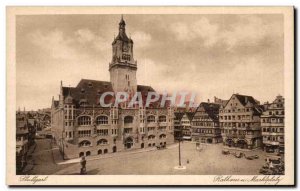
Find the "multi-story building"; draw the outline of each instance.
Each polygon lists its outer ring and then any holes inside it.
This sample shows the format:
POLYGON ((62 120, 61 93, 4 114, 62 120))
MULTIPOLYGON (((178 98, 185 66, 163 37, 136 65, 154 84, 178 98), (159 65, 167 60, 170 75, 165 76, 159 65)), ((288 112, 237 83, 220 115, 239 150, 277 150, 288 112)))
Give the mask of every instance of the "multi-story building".
POLYGON ((181 120, 184 114, 184 112, 174 112, 174 136, 175 140, 181 140, 182 138, 182 127, 181 120))
POLYGON ((219 104, 207 102, 202 102, 198 107, 193 117, 192 122, 192 140, 196 142, 205 143, 220 143, 222 142, 221 131, 219 124, 219 110, 221 105, 219 104))
POLYGON ((16 114, 16 168, 18 173, 20 171, 26 166, 27 162, 27 154, 29 146, 28 137, 29 139, 29 133, 27 117, 25 113, 26 112, 22 112, 18 111, 16 114))
POLYGON ((192 134, 191 127, 191 121, 193 117, 194 112, 185 112, 182 117, 181 120, 182 135, 182 139, 185 140, 191 141, 191 132, 192 134))
POLYGON ((259 104, 259 102, 255 100, 252 96, 233 94, 225 106, 221 106, 219 113, 219 118, 220 124, 222 131, 223 144, 229 147, 247 149, 252 149, 260 147, 262 143, 261 129, 260 122, 260 116, 263 112, 263 108, 259 104))
POLYGON ((268 152, 283 153, 284 151, 284 102, 284 98, 281 96, 277 96, 275 100, 272 103, 268 104, 264 104, 266 105, 266 109, 261 116, 261 122, 263 141, 263 148, 268 152))
MULTIPOLYGON (((149 92, 154 92, 155 90, 149 86, 138 85, 136 77, 137 63, 133 57, 133 40, 127 37, 125 29, 125 22, 122 18, 119 24, 119 35, 113 40, 112 47, 112 60, 109 66, 110 78, 110 82, 82 79, 76 87, 64 87, 61 82, 59 100, 53 100, 51 110, 51 123, 53 135, 61 150, 65 158, 72 158, 84 156, 97 155, 132 149, 140 149, 153 146, 170 144, 174 142, 174 110, 169 107, 161 107, 156 104, 152 104, 147 107, 127 107, 125 103, 110 107, 105 107, 99 103, 99 99, 105 92, 126 92, 130 95, 140 92, 143 98, 143 103, 149 92)), ((113 102, 113 97, 107 97, 107 103, 113 102)))

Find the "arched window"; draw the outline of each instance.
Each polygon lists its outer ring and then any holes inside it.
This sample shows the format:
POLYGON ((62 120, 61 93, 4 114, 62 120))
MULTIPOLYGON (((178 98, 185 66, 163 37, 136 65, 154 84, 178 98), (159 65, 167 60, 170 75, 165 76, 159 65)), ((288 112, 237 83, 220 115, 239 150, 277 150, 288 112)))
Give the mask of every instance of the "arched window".
POLYGON ((126 116, 124 119, 124 123, 126 124, 127 123, 133 123, 133 117, 131 116, 126 116))
POLYGON ((90 141, 84 140, 85 141, 81 141, 79 144, 79 147, 87 147, 91 145, 91 142, 90 141))
POLYGON ((87 116, 82 116, 78 118, 78 125, 91 125, 91 117, 87 116))
POLYGON ((165 134, 161 134, 159 137, 160 139, 165 138, 166 138, 166 135, 165 134))
POLYGON ((107 145, 108 143, 109 142, 105 139, 99 139, 101 140, 97 141, 97 145, 107 145))
POLYGON ((166 122, 166 116, 159 116, 159 122, 166 122))
POLYGON ((108 153, 108 149, 104 149, 104 154, 108 153))
POLYGON ((148 138, 148 140, 155 139, 155 136, 153 135, 149 135, 148 138))
POLYGON ((98 151, 98 155, 102 154, 102 150, 100 148, 98 151))
POLYGON ((108 124, 108 117, 106 116, 98 116, 96 119, 96 124, 99 125, 104 124, 108 124))
POLYGON ((152 115, 147 117, 147 121, 148 123, 153 122, 155 122, 155 116, 152 115))

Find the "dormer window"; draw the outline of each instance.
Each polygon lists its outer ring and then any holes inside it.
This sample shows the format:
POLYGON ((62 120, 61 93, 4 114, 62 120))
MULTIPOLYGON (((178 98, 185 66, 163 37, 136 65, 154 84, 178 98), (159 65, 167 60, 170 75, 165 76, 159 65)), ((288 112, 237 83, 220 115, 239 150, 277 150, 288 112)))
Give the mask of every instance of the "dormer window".
POLYGON ((81 88, 81 93, 85 93, 85 89, 83 88, 81 88))
POLYGON ((93 86, 92 82, 89 82, 88 85, 89 88, 93 87, 93 86))

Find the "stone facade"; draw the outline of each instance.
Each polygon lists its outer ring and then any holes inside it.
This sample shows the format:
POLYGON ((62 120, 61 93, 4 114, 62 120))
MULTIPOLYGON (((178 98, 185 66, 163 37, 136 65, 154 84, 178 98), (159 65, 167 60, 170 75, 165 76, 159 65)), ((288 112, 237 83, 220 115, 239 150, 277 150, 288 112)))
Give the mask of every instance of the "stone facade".
POLYGON ((263 137, 263 146, 266 151, 269 152, 281 153, 284 152, 284 114, 284 98, 281 96, 277 96, 275 100, 270 104, 265 104, 266 108, 266 109, 261 116, 262 135, 263 137))
MULTIPOLYGON (((148 107, 142 106, 129 108, 123 104, 119 104, 115 106, 105 107, 99 104, 100 97, 106 92, 126 92, 130 95, 136 92, 140 92, 144 102, 149 92, 156 91, 150 86, 137 85, 136 73, 137 67, 137 62, 133 60, 133 41, 125 35, 125 22, 122 17, 119 27, 119 34, 112 43, 113 55, 112 61, 109 65, 110 77, 110 82, 82 79, 76 87, 64 87, 61 82, 59 100, 52 100, 51 115, 51 126, 53 137, 58 145, 65 159, 70 158, 75 158, 83 156, 99 155, 133 149, 140 149, 162 145, 167 145, 174 142, 174 110, 170 107, 158 107, 157 104, 152 104, 148 107)), ((107 102, 112 103, 114 97, 108 97, 107 102)))

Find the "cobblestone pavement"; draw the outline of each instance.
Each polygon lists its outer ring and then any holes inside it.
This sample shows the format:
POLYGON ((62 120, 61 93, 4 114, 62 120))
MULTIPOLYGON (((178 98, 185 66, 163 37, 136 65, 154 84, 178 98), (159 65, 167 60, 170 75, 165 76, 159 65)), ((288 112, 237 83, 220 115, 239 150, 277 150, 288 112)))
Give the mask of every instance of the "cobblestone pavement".
MULTIPOLYGON (((91 175, 96 174, 110 175, 117 174, 145 175, 158 174, 168 174, 215 175, 221 174, 244 175, 254 175, 259 174, 259 170, 265 162, 264 161, 266 154, 260 150, 245 152, 247 156, 252 155, 258 155, 260 159, 249 160, 242 158, 236 158, 232 155, 225 155, 221 154, 222 148, 222 144, 212 145, 204 145, 200 151, 196 149, 195 143, 185 142, 181 144, 182 164, 186 166, 186 170, 175 170, 174 167, 178 165, 178 145, 164 150, 158 150, 147 152, 133 153, 129 155, 124 155, 111 158, 104 158, 87 162, 87 173, 91 175), (187 159, 190 162, 187 164, 187 159)), ((79 174, 80 164, 76 163, 77 164, 68 164, 71 166, 60 165, 64 168, 57 170, 55 174, 79 174)))

